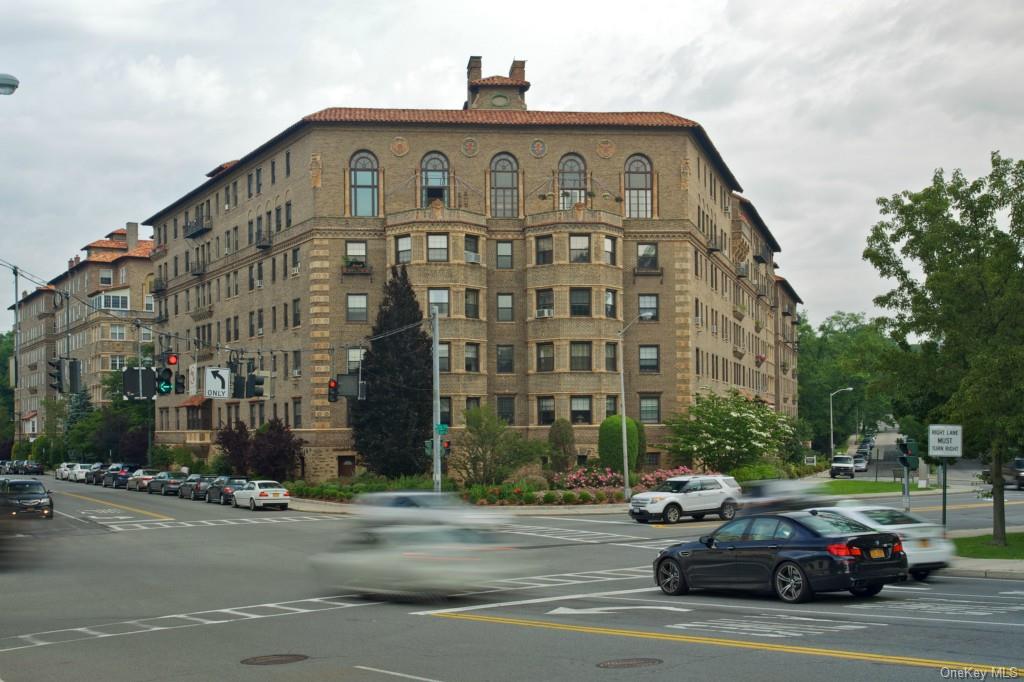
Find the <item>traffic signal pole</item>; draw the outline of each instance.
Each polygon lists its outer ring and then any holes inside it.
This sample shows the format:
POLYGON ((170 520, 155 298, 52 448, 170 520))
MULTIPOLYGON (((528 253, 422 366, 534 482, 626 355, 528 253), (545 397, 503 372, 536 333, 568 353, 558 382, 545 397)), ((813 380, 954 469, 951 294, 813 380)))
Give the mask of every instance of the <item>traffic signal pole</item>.
POLYGON ((433 475, 434 492, 437 493, 441 491, 440 435, 437 428, 440 423, 440 387, 439 354, 439 319, 437 306, 431 306, 432 364, 432 437, 433 475))

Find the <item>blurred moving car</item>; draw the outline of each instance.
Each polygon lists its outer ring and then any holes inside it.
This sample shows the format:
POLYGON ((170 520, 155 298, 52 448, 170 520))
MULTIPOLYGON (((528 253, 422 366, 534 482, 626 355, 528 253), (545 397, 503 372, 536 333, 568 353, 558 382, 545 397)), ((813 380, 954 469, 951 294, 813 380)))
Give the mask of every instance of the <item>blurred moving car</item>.
POLYGON ((344 531, 342 537, 330 551, 310 556, 310 566, 315 576, 324 587, 334 590, 350 590, 370 595, 429 596, 449 596, 486 587, 488 582, 530 569, 527 553, 499 543, 494 533, 478 528, 468 528, 453 523, 359 524, 344 531))
POLYGON ((193 501, 204 499, 206 489, 209 485, 216 477, 215 475, 197 474, 190 474, 182 483, 177 491, 180 498, 187 498, 193 501))
POLYGON ((14 518, 36 518, 53 519, 53 501, 49 492, 40 481, 34 479, 0 478, 0 517, 9 519, 14 518))
POLYGON ((233 491, 232 502, 234 507, 247 506, 253 511, 259 508, 276 507, 282 510, 287 510, 290 499, 289 493, 279 482, 270 480, 250 481, 240 488, 233 491))
POLYGON ((245 486, 249 479, 243 476, 219 476, 212 481, 207 488, 205 494, 205 502, 210 503, 215 501, 223 505, 227 505, 231 502, 233 493, 237 490, 245 486))
POLYGON ((640 523, 660 519, 669 524, 678 523, 683 516, 689 516, 698 521, 708 514, 718 514, 722 520, 732 519, 735 515, 742 489, 733 477, 719 475, 690 475, 669 478, 652 490, 633 495, 630 500, 629 516, 640 523))
POLYGON ((160 471, 156 469, 149 469, 141 468, 134 471, 126 482, 126 490, 134 490, 141 492, 147 489, 149 483, 160 471))
MULTIPOLYGON (((1024 457, 1017 457, 1005 463, 1002 468, 1004 485, 1015 485, 1017 490, 1024 490, 1024 457)), ((991 467, 982 469, 981 476, 983 481, 992 484, 991 467)))
POLYGON ((188 476, 185 473, 164 471, 159 473, 148 482, 146 489, 149 494, 159 493, 162 496, 177 494, 180 486, 188 476))
POLYGON ((852 500, 850 504, 843 503, 834 507, 818 507, 817 511, 839 514, 878 531, 882 531, 896 534, 901 540, 907 558, 909 574, 917 580, 924 581, 932 572, 949 566, 955 552, 955 546, 946 536, 943 527, 939 525, 898 509, 878 505, 860 504, 852 500))
POLYGON ((69 473, 70 468, 75 464, 71 462, 65 462, 61 463, 54 473, 55 478, 59 480, 67 480, 69 473))
POLYGON ((830 478, 834 479, 841 476, 849 476, 852 480, 855 476, 853 457, 845 455, 837 455, 832 458, 830 469, 830 478))
POLYGON ((854 472, 867 472, 868 468, 868 460, 866 456, 856 455, 854 458, 854 472))
POLYGON ((391 491, 359 494, 353 501, 352 514, 367 523, 443 523, 460 525, 466 527, 491 528, 506 522, 505 517, 492 510, 474 507, 464 502, 454 493, 416 490, 412 491, 391 491))
POLYGON ((133 472, 139 468, 135 465, 131 464, 116 463, 111 465, 103 476, 101 484, 104 487, 110 487, 114 488, 123 487, 127 488, 127 484, 133 472))
POLYGON ((812 506, 828 506, 832 504, 833 498, 825 494, 822 485, 823 481, 816 481, 793 479, 770 479, 758 481, 744 481, 737 516, 804 510, 812 506))
POLYGON ((26 460, 23 464, 20 472, 25 475, 44 475, 44 468, 42 464, 38 462, 30 460, 26 460))
POLYGON ((666 595, 683 595, 692 588, 735 589, 772 592, 787 604, 809 601, 818 592, 848 591, 856 597, 865 598, 879 594, 884 585, 907 580, 907 559, 898 536, 891 533, 879 533, 845 516, 828 512, 810 511, 760 515, 735 519, 696 541, 680 543, 662 550, 653 564, 655 582, 666 595))

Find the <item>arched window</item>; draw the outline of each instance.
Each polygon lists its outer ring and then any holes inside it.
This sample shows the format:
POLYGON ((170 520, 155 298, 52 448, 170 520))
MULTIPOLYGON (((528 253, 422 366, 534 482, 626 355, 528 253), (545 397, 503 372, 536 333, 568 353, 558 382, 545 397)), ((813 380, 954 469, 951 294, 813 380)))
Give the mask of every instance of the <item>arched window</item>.
POLYGON ((635 155, 627 159, 625 167, 625 185, 626 217, 631 218, 650 218, 652 214, 652 172, 650 160, 641 155, 635 155))
POLYGON ((378 216, 379 173, 377 160, 373 154, 367 151, 360 151, 353 155, 350 161, 350 192, 351 212, 352 216, 367 217, 378 216))
POLYGON ((490 168, 491 172, 490 184, 491 196, 491 216, 498 218, 513 218, 518 217, 518 166, 515 158, 509 154, 503 153, 495 156, 492 160, 490 168))
POLYGON ((433 199, 440 199, 446 207, 449 203, 449 167, 447 158, 443 154, 436 152, 432 152, 423 157, 421 168, 422 207, 427 207, 433 199))
POLYGON ((580 156, 573 154, 568 154, 560 160, 558 177, 560 205, 561 210, 570 209, 577 203, 585 202, 586 194, 586 170, 585 163, 580 156))

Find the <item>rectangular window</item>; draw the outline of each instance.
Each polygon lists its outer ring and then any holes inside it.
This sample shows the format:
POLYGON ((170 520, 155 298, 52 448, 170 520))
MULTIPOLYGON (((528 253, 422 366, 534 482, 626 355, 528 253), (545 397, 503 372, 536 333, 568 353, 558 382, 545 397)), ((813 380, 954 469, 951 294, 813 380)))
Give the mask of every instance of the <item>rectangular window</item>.
POLYGON ((300 299, 293 299, 292 304, 292 326, 297 327, 301 325, 301 316, 300 299))
POLYGON ((465 317, 472 319, 479 319, 480 315, 479 306, 479 298, 480 292, 476 289, 467 289, 465 292, 465 317))
POLYGON ((617 319, 617 292, 612 289, 607 289, 605 292, 605 317, 609 319, 617 319))
POLYGON ((570 369, 574 371, 592 371, 592 342, 577 342, 575 341, 570 343, 570 369))
POLYGON ((276 206, 274 210, 275 222, 275 232, 279 232, 281 229, 283 224, 282 217, 282 206, 276 206))
POLYGON ((300 264, 300 247, 294 247, 291 252, 291 264, 293 270, 299 268, 300 264))
POLYGON ((606 417, 615 415, 618 413, 617 406, 617 396, 610 395, 606 397, 605 413, 606 417))
POLYGON ((125 326, 122 324, 112 324, 110 327, 110 334, 109 338, 112 340, 121 341, 125 340, 126 336, 125 331, 125 326))
POLYGON ((301 374, 302 366, 302 350, 293 350, 292 353, 292 375, 301 374))
POLYGON ((144 310, 148 312, 153 312, 155 309, 155 302, 153 294, 147 294, 145 297, 144 310))
POLYGON ((639 348, 639 368, 641 372, 650 373, 656 373, 660 370, 659 351, 659 346, 655 345, 641 345, 639 348))
POLYGON ((498 241, 496 244, 496 258, 495 267, 498 269, 513 269, 513 241, 498 241))
POLYGON ((291 201, 285 202, 285 227, 292 227, 292 205, 291 201))
POLYGON ((535 264, 539 265, 550 264, 553 262, 553 237, 549 235, 545 236, 539 236, 535 238, 535 264))
POLYGON ((261 194, 262 190, 262 168, 257 168, 255 172, 256 184, 256 194, 261 194))
POLYGON ((639 315, 644 319, 654 321, 658 320, 659 312, 659 302, 657 294, 640 294, 638 299, 639 305, 639 315))
POLYGON ((448 261, 448 234, 428 234, 427 238, 428 242, 428 247, 427 260, 433 262, 441 262, 448 261))
POLYGON ((481 399, 478 397, 467 397, 466 402, 466 410, 476 409, 480 409, 481 399))
POLYGON ((125 356, 121 355, 111 355, 110 358, 110 368, 113 370, 123 370, 126 365, 126 360, 125 356))
POLYGON ((255 315, 254 311, 249 311, 249 337, 255 337, 255 315))
POLYGON ((538 416, 537 420, 539 425, 547 425, 552 424, 555 420, 555 404, 554 397, 548 396, 543 397, 538 397, 537 402, 538 416))
POLYGON ((364 241, 346 241, 346 250, 345 267, 365 268, 367 264, 367 243, 364 241))
POLYGON ((347 366, 347 372, 350 374, 356 374, 359 372, 362 360, 365 354, 365 348, 348 348, 346 358, 347 366))
POLYGON ((605 371, 614 372, 618 370, 617 356, 618 346, 618 342, 606 342, 605 347, 605 371))
POLYGON ((451 407, 452 403, 450 397, 440 397, 440 422, 449 426, 452 424, 452 416, 451 407))
POLYGON ((450 372, 451 367, 450 364, 450 342, 441 342, 438 344, 439 370, 441 372, 450 372))
POLYGON ((347 313, 346 317, 347 321, 358 322, 363 322, 368 321, 368 298, 367 294, 347 294, 347 313))
POLYGON ((464 351, 465 367, 465 372, 480 372, 480 346, 476 343, 466 343, 464 351))
POLYGON ((254 228, 254 220, 249 220, 247 224, 247 228, 248 232, 247 236, 248 238, 248 244, 252 244, 254 240, 255 233, 254 228))
POLYGON ((590 235, 570 235, 569 240, 569 246, 570 262, 577 263, 589 263, 591 259, 590 250, 590 235))
POLYGON ((410 263, 412 250, 411 245, 411 237, 407 235, 405 236, 400 236, 395 238, 395 259, 397 263, 410 263))
POLYGON ((290 177, 291 167, 291 162, 290 151, 285 151, 285 177, 290 177))
POLYGON ((292 429, 298 429, 302 428, 302 423, 301 398, 293 398, 292 403, 292 429))
POLYGON ((271 169, 271 183, 274 184, 276 183, 276 160, 271 160, 270 171, 271 169))
POLYGON ((554 345, 551 343, 537 343, 537 372, 550 372, 554 371, 554 345))
POLYGON ((253 173, 247 173, 247 198, 252 198, 253 194, 253 190, 254 184, 253 182, 254 178, 253 173))
POLYGON ((591 290, 588 288, 570 288, 570 315, 576 317, 587 317, 591 316, 591 290))
POLYGON ((498 345, 496 348, 496 372, 504 374, 514 373, 514 346, 510 345, 498 345))
POLYGON ((573 424, 588 424, 592 423, 592 400, 591 396, 572 396, 570 399, 570 419, 573 424))
POLYGON ((497 296, 497 321, 511 321, 514 319, 513 304, 513 294, 507 293, 499 293, 497 296))
POLYGON ((650 424, 655 424, 660 423, 660 396, 649 396, 641 395, 639 399, 639 419, 641 423, 650 424))
MULTIPOLYGON (((113 281, 113 269, 101 269, 99 273, 99 284, 102 286, 108 286, 112 285, 113 281)), ((186 266, 186 272, 188 269, 186 266)))
POLYGON ((515 425, 515 396, 497 396, 496 401, 496 408, 497 416, 509 425, 515 425))
POLYGON ((437 307, 439 317, 449 317, 449 289, 428 289, 428 310, 432 307, 437 307))
POLYGON ((552 317, 554 313, 554 294, 552 289, 540 289, 536 291, 536 317, 552 317))
POLYGON ((466 263, 481 263, 481 258, 479 248, 479 237, 474 235, 466 235, 464 238, 464 258, 466 263))
POLYGON ((610 265, 616 265, 617 257, 617 238, 605 236, 604 239, 604 263, 610 265))
POLYGON ((283 326, 286 330, 289 325, 289 319, 288 304, 284 302, 283 307, 283 311, 282 318, 283 322, 283 326))
POLYGON ((658 247, 657 243, 638 243, 637 248, 637 268, 640 270, 658 270, 658 247))

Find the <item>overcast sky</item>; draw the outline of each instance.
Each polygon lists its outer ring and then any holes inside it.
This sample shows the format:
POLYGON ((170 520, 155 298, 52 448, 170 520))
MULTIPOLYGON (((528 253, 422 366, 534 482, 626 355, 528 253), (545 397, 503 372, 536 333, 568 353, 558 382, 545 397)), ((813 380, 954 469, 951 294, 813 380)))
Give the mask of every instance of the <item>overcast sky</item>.
MULTIPOLYGON (((465 68, 469 55, 482 55, 485 75, 506 74, 512 58, 526 59, 531 110, 663 110, 701 122, 782 246, 780 271, 801 294, 813 324, 838 310, 877 314, 870 301, 886 287, 861 256, 867 232, 877 219, 876 197, 926 185, 937 167, 984 175, 992 149, 1016 159, 1024 156, 1024 2, 695 2, 635 3, 517 2, 193 2, 0 0, 0 72, 18 76, 22 85, 13 96, 0 98, 0 257, 49 280, 86 244, 129 221, 142 221, 206 179, 204 174, 222 161, 240 157, 305 115, 329 106, 460 108, 465 97, 465 68)), ((5 308, 14 300, 12 274, 0 267, 0 300, 5 308)))

